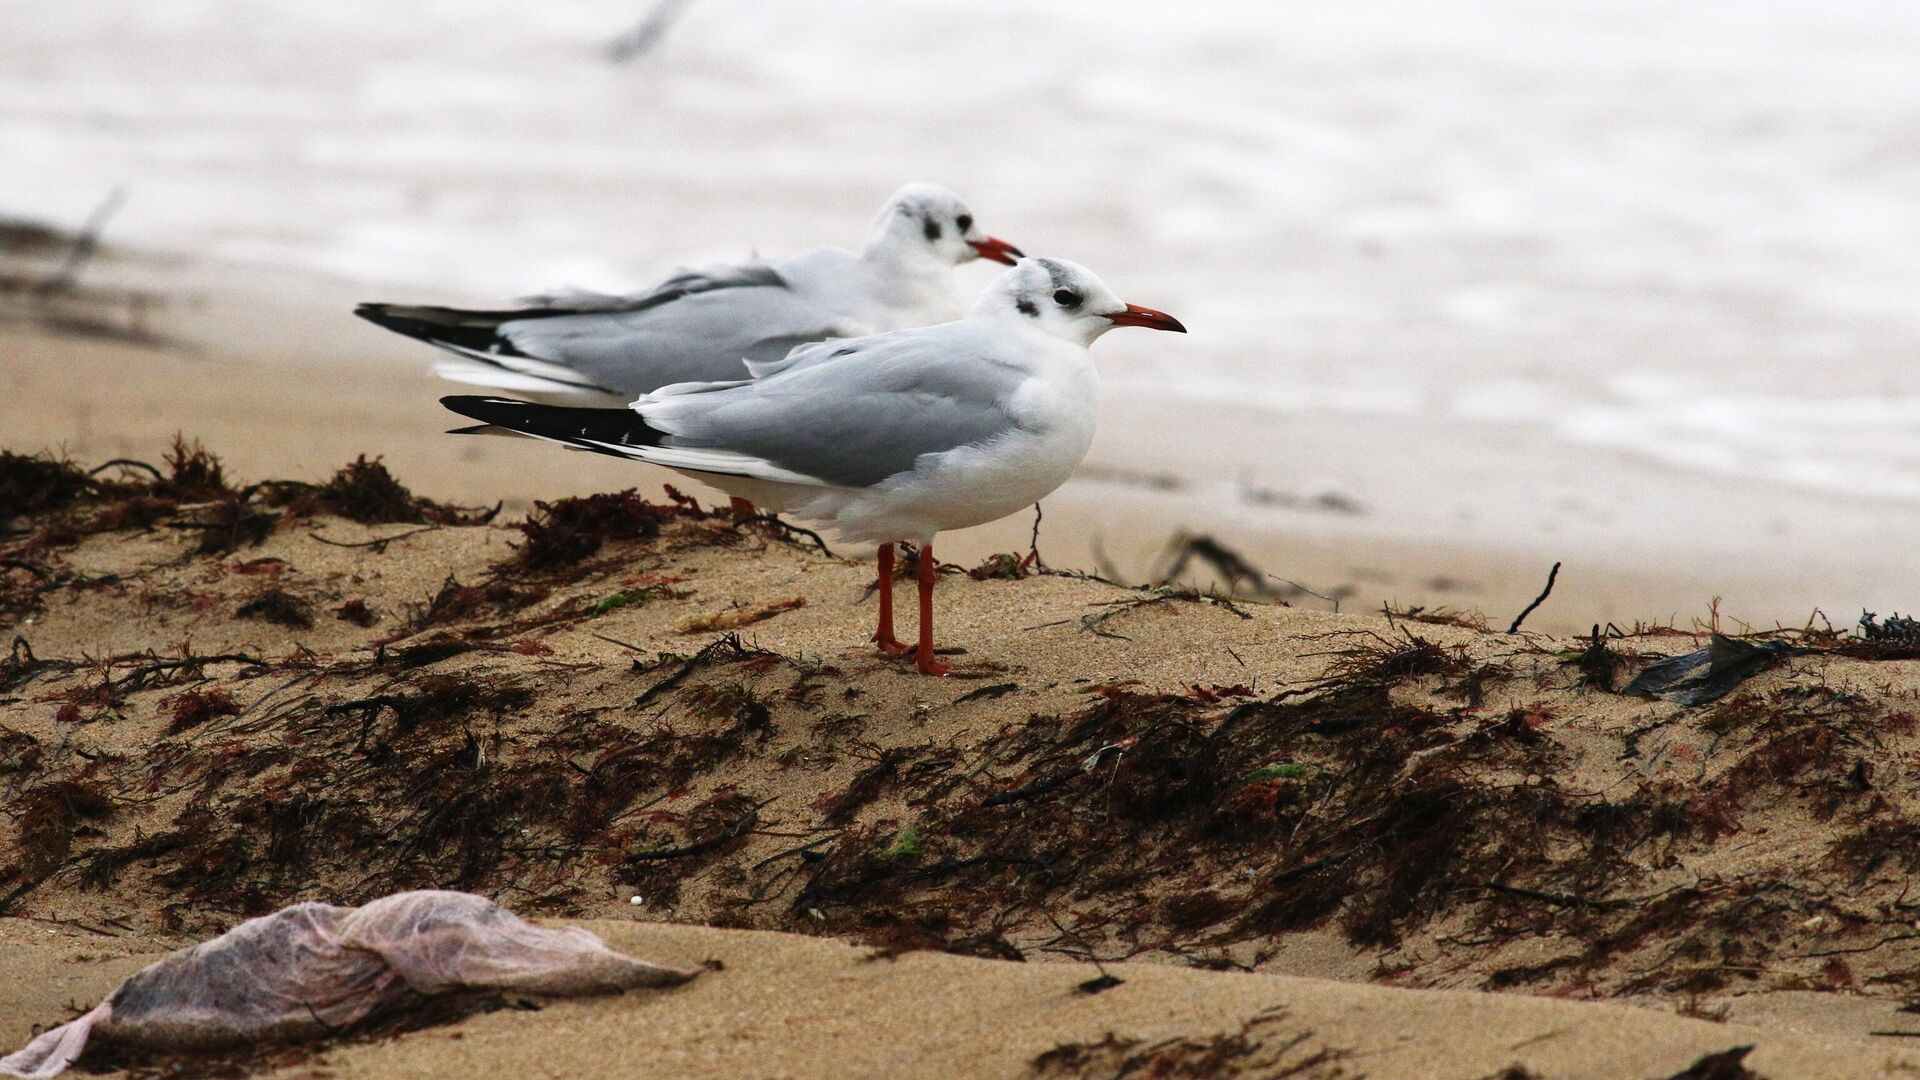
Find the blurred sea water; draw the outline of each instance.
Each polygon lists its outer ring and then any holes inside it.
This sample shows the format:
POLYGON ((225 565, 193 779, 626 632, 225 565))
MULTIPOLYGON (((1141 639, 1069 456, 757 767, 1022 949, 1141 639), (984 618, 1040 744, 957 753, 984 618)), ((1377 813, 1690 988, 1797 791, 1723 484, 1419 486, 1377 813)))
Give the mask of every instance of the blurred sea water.
POLYGON ((1099 350, 1108 393, 1164 424, 1104 432, 1095 459, 1146 461, 1199 485, 1338 491, 1414 533, 1497 516, 1508 534, 1581 527, 1641 539, 1686 522, 1687 498, 1638 514, 1648 476, 1701 490, 1841 500, 1866 514, 1920 504, 1920 6, 1885 0, 1803 4, 1603 2, 1099 2, 934 4, 873 0, 698 1, 655 51, 621 65, 605 50, 649 5, 517 0, 10 0, 0 12, 0 212, 73 223, 115 182, 133 192, 113 239, 225 262, 293 266, 360 281, 381 298, 488 302, 564 284, 620 289, 685 263, 860 239, 875 206, 901 180, 937 179, 966 194, 985 225, 1029 250, 1086 262, 1127 298, 1178 313, 1194 331, 1186 340, 1116 333, 1099 350), (1216 406, 1269 418, 1272 440, 1231 441, 1198 418, 1216 406), (1565 460, 1617 476, 1567 503, 1565 460))

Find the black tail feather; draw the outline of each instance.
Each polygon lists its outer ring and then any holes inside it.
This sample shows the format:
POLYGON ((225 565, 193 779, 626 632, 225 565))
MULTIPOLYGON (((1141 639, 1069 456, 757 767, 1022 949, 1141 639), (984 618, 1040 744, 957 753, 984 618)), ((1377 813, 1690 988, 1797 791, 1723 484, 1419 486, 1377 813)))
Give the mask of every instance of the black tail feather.
MULTIPOLYGON (((481 428, 489 427, 549 440, 582 449, 614 456, 633 458, 640 456, 620 449, 660 446, 663 434, 647 426, 640 415, 627 408, 589 408, 554 406, 498 397, 459 395, 443 397, 440 403, 453 412, 482 422, 481 428)), ((474 433, 479 429, 459 429, 458 433, 474 433)))
POLYGON ((542 308, 514 310, 469 310, 430 306, 375 303, 362 303, 355 308, 356 315, 384 328, 415 339, 481 352, 513 356, 525 355, 507 338, 498 332, 503 323, 568 314, 565 310, 542 308))

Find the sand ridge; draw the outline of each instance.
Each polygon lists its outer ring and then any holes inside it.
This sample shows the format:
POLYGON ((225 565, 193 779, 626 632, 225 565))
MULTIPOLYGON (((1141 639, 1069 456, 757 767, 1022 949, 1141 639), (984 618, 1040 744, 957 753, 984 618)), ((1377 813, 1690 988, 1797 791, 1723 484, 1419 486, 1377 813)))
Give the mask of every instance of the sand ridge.
MULTIPOLYGON (((1261 1021, 1261 1047, 1312 1031, 1311 1047, 1353 1055, 1314 1064, 1377 1075, 1477 1076, 1521 1061, 1552 1075, 1651 1075, 1755 1038, 1786 1075, 1855 1075, 1900 1060, 1897 1040, 1914 960, 1907 892, 1917 674, 1908 652, 1840 635, 1786 635, 1795 652, 1718 703, 1691 708, 1616 693, 1647 662, 1700 644, 1672 633, 1592 642, 1248 604, 1067 576, 1018 576, 1013 559, 943 573, 941 634, 958 676, 930 681, 867 647, 869 564, 658 496, 610 495, 549 505, 527 530, 396 495, 368 522, 354 478, 394 495, 364 464, 288 486, 209 480, 188 449, 183 463, 102 473, 100 488, 13 522, 7 603, 19 642, 0 670, 0 792, 14 827, 0 835, 0 888, 10 952, 64 975, 19 1002, 45 1024, 125 972, 125 964, 297 898, 348 901, 420 884, 480 890, 529 914, 594 923, 644 955, 695 939, 728 964, 701 993, 767 995, 729 1015, 692 996, 669 1052, 699 1058, 722 1014, 752 1023, 782 1061, 810 1057, 783 980, 821 979, 815 968, 753 976, 760 953, 901 974, 821 1012, 905 1036, 860 1043, 854 1071, 950 1067, 965 1043, 933 1040, 938 1002, 972 1001, 974 1031, 1020 1030, 1002 1058, 963 1050, 980 1075, 1018 1075, 1054 1045, 1122 1040, 1066 1056, 1094 1070, 1172 1038, 1226 1039, 1278 1000, 1299 1028, 1261 1021), (1758 1031, 1600 1005, 1568 1035, 1552 1010, 1583 1008, 1489 989, 1760 1020, 1758 1031), (1105 993, 1072 995, 1099 962, 1127 982, 1105 993), (1192 1000, 1197 1011, 1146 1024, 1132 1011, 1192 1000), (839 936, 883 955, 753 932, 839 936), (981 1004, 1029 991, 1054 1004, 1007 1010, 981 1004)), ((562 1048, 503 1013, 448 1030, 327 1052, 378 1075, 447 1038, 534 1070, 534 1056, 636 1046, 604 1038, 562 1048)), ((646 1038, 626 1010, 680 1009, 640 997, 576 1006, 646 1038)))

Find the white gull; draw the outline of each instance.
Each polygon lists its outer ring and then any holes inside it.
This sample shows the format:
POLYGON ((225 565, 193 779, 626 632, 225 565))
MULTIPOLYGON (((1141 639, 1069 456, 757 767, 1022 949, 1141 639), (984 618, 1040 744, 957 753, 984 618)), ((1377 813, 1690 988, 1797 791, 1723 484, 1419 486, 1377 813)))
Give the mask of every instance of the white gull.
POLYGON ((749 363, 747 379, 663 386, 624 409, 570 408, 473 395, 442 398, 448 409, 483 423, 462 431, 529 435, 580 449, 650 462, 688 473, 734 496, 826 526, 847 540, 878 543, 881 618, 874 638, 888 654, 910 651, 893 636, 891 586, 895 541, 919 544, 920 635, 915 654, 921 672, 944 675, 948 666, 934 658, 932 641, 933 541, 937 532, 983 524, 1033 504, 1068 479, 1091 445, 1096 423, 1097 377, 1088 347, 1112 327, 1126 325, 1185 332, 1180 322, 1162 312, 1124 303, 1087 269, 1065 261, 1029 257, 989 288, 969 317, 954 322, 796 348, 779 361, 749 363))
POLYGON ((369 321, 455 354, 435 366, 436 373, 452 381, 574 404, 617 404, 673 383, 737 379, 746 376, 748 362, 778 360, 799 344, 945 322, 963 313, 951 273, 957 265, 981 257, 1012 264, 1020 250, 984 232, 960 197, 936 184, 906 184, 885 203, 860 253, 822 246, 789 257, 681 271, 641 293, 615 296, 570 290, 532 299, 516 309, 483 310, 377 303, 361 304, 355 312, 369 321))

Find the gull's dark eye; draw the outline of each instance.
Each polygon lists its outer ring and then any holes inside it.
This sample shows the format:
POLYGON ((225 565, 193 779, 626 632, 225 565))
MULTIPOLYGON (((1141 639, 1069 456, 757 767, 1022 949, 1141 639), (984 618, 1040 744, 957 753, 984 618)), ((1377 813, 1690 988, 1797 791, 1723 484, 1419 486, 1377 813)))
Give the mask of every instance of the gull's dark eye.
POLYGON ((973 224, 973 217, 969 214, 961 214, 956 219, 956 224, 959 230, 964 233, 970 230, 973 224))
POLYGON ((1055 302, 1062 307, 1070 309, 1077 307, 1082 301, 1082 297, 1072 290, 1063 288, 1056 291, 1053 295, 1055 302))

